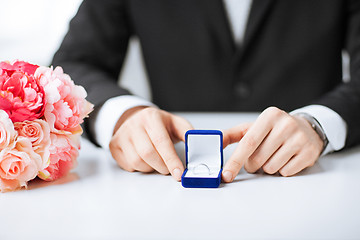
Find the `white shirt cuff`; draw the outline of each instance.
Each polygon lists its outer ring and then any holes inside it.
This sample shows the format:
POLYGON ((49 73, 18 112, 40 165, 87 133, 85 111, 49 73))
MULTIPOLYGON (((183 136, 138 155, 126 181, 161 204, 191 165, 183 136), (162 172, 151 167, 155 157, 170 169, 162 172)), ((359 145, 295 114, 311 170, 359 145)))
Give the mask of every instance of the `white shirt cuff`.
POLYGON ((291 115, 302 112, 310 115, 318 121, 322 127, 327 137, 329 142, 326 148, 321 155, 324 155, 330 152, 340 150, 345 146, 345 142, 347 133, 347 124, 340 115, 331 109, 327 107, 320 105, 311 105, 295 110, 290 113, 291 115))
POLYGON ((136 96, 128 95, 123 95, 125 96, 120 96, 112 98, 106 101, 101 107, 98 112, 94 125, 95 139, 100 146, 105 149, 109 149, 109 144, 112 137, 114 128, 118 120, 122 115, 126 111, 132 108, 139 106, 155 106, 154 104, 148 101, 136 96))

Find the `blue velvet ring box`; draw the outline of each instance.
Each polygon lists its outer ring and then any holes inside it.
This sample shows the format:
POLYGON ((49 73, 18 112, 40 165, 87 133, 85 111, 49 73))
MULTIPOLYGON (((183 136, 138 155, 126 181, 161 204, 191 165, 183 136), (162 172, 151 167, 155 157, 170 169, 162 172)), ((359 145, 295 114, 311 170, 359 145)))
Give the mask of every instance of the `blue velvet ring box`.
POLYGON ((217 188, 221 182, 221 176, 223 164, 223 135, 221 131, 217 130, 190 130, 185 133, 186 168, 181 178, 183 187, 190 188, 217 188))

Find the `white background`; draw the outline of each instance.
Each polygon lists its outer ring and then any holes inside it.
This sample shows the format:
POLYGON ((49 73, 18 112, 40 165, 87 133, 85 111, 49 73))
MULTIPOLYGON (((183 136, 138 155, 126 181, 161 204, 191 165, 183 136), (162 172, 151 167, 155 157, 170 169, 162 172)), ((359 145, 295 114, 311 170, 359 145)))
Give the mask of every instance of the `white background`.
POLYGON ((0 44, 0 60, 9 60, 20 59, 42 65, 49 65, 53 55, 59 46, 63 37, 68 29, 68 21, 74 16, 81 1, 79 0, 0 0, 0 27, 1 31, 0 44))
MULTIPOLYGON (((82 0, 0 0, 0 61, 9 60, 9 61, 18 59, 31 62, 35 64, 47 66, 51 64, 52 57, 59 47, 68 29, 69 22, 76 13, 79 6, 82 0)), ((121 81, 121 85, 129 89, 135 94, 149 100, 151 99, 151 95, 146 74, 144 70, 140 48, 137 39, 134 38, 131 40, 126 61, 120 77, 121 81)))

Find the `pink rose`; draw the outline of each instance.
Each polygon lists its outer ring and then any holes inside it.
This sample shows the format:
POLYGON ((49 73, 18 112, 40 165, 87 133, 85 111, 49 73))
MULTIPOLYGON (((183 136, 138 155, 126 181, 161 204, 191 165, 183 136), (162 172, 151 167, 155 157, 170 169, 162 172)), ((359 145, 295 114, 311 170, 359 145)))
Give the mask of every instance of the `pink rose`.
POLYGON ((49 181, 55 180, 64 176, 74 167, 76 166, 77 162, 76 160, 78 156, 78 149, 80 148, 79 139, 79 135, 71 135, 57 134, 51 133, 50 136, 51 140, 50 151, 50 165, 45 169, 39 172, 39 177, 44 180, 49 181))
POLYGON ((46 99, 46 103, 44 115, 45 119, 48 123, 52 132, 61 133, 67 132, 78 133, 82 131, 80 125, 85 117, 92 111, 93 107, 86 99, 87 93, 83 87, 75 85, 70 76, 64 73, 61 67, 56 67, 55 69, 44 67, 39 67, 35 73, 35 77, 39 77, 41 85, 45 87, 44 88, 46 99))
POLYGON ((1 70, 0 75, 0 109, 5 110, 13 122, 18 122, 37 119, 42 117, 44 112, 44 90, 39 84, 38 80, 32 75, 36 65, 27 64, 23 62, 16 62, 12 64, 1 62, 0 65, 1 70))
POLYGON ((15 130, 16 130, 19 136, 25 137, 29 139, 32 145, 34 151, 41 156, 42 160, 42 164, 41 169, 45 169, 50 163, 49 155, 50 155, 49 149, 50 145, 50 130, 49 125, 44 120, 37 119, 33 121, 29 121, 19 122, 14 123, 15 130))
POLYGON ((38 65, 34 65, 23 61, 15 61, 15 62, 11 64, 10 62, 0 62, 0 69, 4 69, 3 70, 8 72, 10 71, 14 72, 17 71, 24 72, 29 75, 34 75, 34 74, 36 70, 39 66, 38 65))
POLYGON ((0 151, 0 191, 11 191, 22 187, 27 186, 27 182, 35 178, 36 177, 41 165, 41 157, 33 151, 31 143, 29 139, 22 137, 18 137, 14 148, 6 148, 0 151))
POLYGON ((15 139, 17 135, 17 133, 14 128, 14 126, 8 115, 5 111, 1 110, 0 111, 0 150, 1 150, 9 146, 10 145, 14 144, 15 139))

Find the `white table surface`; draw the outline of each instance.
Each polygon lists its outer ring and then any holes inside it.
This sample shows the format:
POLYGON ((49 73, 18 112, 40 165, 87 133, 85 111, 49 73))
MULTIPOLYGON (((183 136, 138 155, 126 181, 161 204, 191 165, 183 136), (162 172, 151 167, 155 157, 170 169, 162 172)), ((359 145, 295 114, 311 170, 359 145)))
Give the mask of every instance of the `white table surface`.
MULTIPOLYGON (((306 170, 294 177, 284 177, 261 174, 247 174, 243 169, 232 184, 223 184, 217 189, 185 189, 170 176, 155 174, 129 173, 117 167, 109 152, 96 148, 87 141, 83 140, 78 167, 69 175, 63 179, 50 183, 35 180, 29 185, 29 189, 10 193, 0 194, 0 239, 164 239, 360 239, 360 147, 322 157, 311 169, 306 170)), ((256 118, 256 114, 180 114, 191 121, 196 128, 223 129, 245 121, 250 121, 256 118)), ((225 150, 225 161, 234 149, 234 144, 225 150)), ((176 145, 180 155, 183 159, 183 143, 176 145)))

